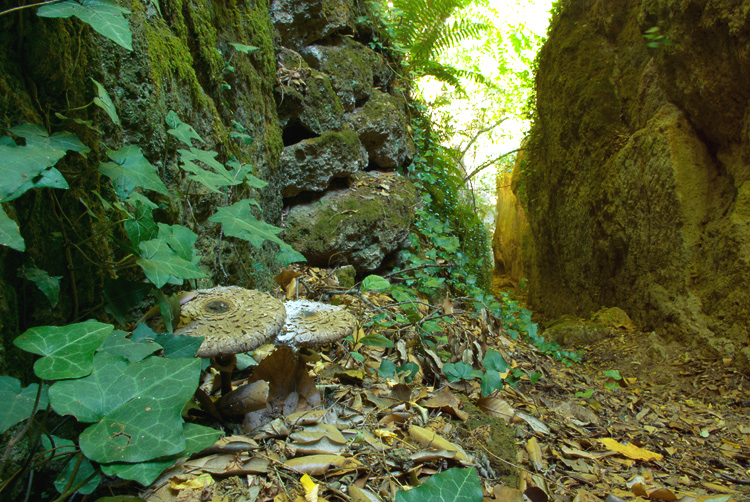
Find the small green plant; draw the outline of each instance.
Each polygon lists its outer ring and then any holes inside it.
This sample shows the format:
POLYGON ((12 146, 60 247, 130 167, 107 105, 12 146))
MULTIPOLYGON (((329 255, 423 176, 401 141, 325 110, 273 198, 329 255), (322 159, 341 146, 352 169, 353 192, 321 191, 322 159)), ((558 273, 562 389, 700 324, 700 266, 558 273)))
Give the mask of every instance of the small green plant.
POLYGON ((488 396, 493 392, 503 388, 503 376, 508 371, 509 365, 497 351, 490 349, 486 353, 482 361, 484 371, 476 370, 470 365, 464 362, 452 363, 447 363, 443 365, 443 372, 450 383, 464 380, 472 380, 475 378, 481 378, 481 390, 484 397, 488 396))
POLYGON ((644 32, 643 36, 646 41, 646 46, 655 49, 664 46, 670 46, 674 43, 669 39, 663 34, 662 34, 659 26, 653 26, 644 32))
POLYGON ((395 502, 418 502, 441 501, 482 502, 483 498, 482 486, 475 468, 470 467, 465 469, 451 468, 432 476, 421 485, 408 491, 404 490, 396 491, 395 502))

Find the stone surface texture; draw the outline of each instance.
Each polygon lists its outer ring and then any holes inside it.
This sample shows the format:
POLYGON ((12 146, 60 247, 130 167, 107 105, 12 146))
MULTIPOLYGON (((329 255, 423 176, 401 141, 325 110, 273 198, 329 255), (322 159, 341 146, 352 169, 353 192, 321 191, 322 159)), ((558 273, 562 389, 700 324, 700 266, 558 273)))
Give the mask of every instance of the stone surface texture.
POLYGON ((362 172, 352 177, 352 186, 347 189, 330 191, 316 201, 292 207, 286 221, 285 237, 295 245, 296 249, 305 255, 311 265, 326 267, 353 265, 359 273, 372 271, 380 267, 386 257, 400 249, 406 243, 419 199, 411 182, 401 176, 362 172))
POLYGON ((538 119, 528 141, 527 159, 518 166, 512 185, 525 210, 530 227, 523 260, 530 282, 530 306, 551 316, 570 314, 585 316, 605 305, 625 308, 639 328, 699 345, 718 357, 733 358, 740 368, 750 370, 750 126, 750 12, 738 1, 717 2, 709 0, 642 2, 615 2, 596 0, 588 2, 565 1, 540 55, 537 79, 538 119), (648 47, 643 33, 655 26, 673 44, 648 47))

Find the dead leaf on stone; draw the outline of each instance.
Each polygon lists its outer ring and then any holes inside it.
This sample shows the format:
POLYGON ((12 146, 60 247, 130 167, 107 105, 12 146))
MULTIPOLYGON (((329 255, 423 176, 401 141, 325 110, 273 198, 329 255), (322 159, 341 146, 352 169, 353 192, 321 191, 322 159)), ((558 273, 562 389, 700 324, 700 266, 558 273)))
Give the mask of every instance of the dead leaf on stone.
POLYGON ((492 495, 494 499, 500 502, 524 502, 523 494, 520 490, 501 485, 494 486, 492 491, 492 495))
POLYGON ((420 400, 419 404, 427 408, 439 409, 461 420, 465 420, 469 418, 469 414, 460 409, 461 405, 461 401, 452 393, 448 387, 445 387, 427 399, 420 400))
POLYGON ((409 435, 421 448, 428 448, 434 451, 442 450, 457 451, 455 459, 461 462, 471 463, 470 458, 463 450, 460 446, 454 444, 435 433, 434 431, 413 425, 408 428, 409 435))
POLYGON ((479 408, 490 416, 501 418, 508 422, 512 419, 515 414, 515 410, 508 402, 501 398, 489 396, 491 397, 481 398, 475 403, 479 408))

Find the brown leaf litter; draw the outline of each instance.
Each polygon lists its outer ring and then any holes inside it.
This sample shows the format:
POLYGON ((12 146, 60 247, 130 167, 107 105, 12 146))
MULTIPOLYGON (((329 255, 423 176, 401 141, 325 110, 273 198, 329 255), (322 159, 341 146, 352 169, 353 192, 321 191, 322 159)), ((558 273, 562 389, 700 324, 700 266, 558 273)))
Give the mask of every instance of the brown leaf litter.
POLYGON ((367 323, 374 313, 403 314, 403 306, 385 294, 361 294, 338 287, 331 271, 300 266, 280 277, 284 297, 328 302, 342 306, 359 320, 359 328, 348 340, 317 349, 294 350, 284 347, 253 353, 261 363, 232 387, 254 382, 267 382, 250 393, 252 405, 244 415, 219 423, 203 412, 190 419, 225 430, 228 434, 212 447, 175 465, 141 495, 148 501, 256 501, 293 502, 342 501, 373 502, 393 499, 396 492, 419 484, 434 474, 451 467, 476 466, 487 502, 555 501, 594 502, 642 501, 723 502, 750 500, 750 402, 747 375, 690 353, 648 349, 640 345, 649 338, 623 325, 614 336, 584 349, 584 363, 567 366, 521 340, 512 340, 498 319, 485 312, 482 316, 469 315, 459 299, 422 300, 416 307, 422 318, 440 320, 441 330, 425 345, 417 330, 420 320, 376 328, 367 323), (516 387, 508 386, 483 398, 477 380, 448 383, 441 370, 444 363, 462 361, 482 370, 481 360, 489 349, 497 350, 520 378, 516 387), (411 381, 401 372, 389 377, 377 373, 386 358, 398 367, 413 362, 419 370, 411 381), (376 334, 393 341, 394 347, 361 344, 376 334), (532 385, 528 374, 541 373, 541 379, 532 385))

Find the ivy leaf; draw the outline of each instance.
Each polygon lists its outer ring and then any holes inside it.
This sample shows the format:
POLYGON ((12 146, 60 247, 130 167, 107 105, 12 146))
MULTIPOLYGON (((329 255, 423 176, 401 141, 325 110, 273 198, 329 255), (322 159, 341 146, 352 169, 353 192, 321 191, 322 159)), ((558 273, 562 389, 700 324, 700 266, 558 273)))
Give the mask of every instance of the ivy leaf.
POLYGON ((34 372, 39 378, 47 380, 54 380, 83 377, 90 374, 93 368, 93 353, 109 335, 115 327, 93 320, 89 320, 84 322, 62 326, 44 326, 32 328, 28 330, 14 340, 14 344, 19 348, 31 353, 46 356, 36 361, 34 365, 34 372))
POLYGON ((63 150, 50 150, 34 146, 21 147, 5 145, 0 145, 0 202, 9 202, 19 197, 29 189, 34 187, 29 182, 38 177, 42 172, 51 167, 66 154, 63 150))
POLYGON ((194 259, 194 245, 197 240, 197 235, 189 229, 181 225, 167 225, 159 222, 158 227, 158 238, 166 242, 173 251, 182 259, 190 261, 194 259))
POLYGON ((141 254, 136 262, 143 270, 148 279, 159 288, 163 286, 173 278, 180 282, 185 279, 194 279, 208 277, 196 264, 182 258, 163 240, 159 238, 139 243, 139 249, 141 254))
POLYGON ((114 463, 101 465, 102 471, 107 475, 117 476, 123 479, 136 481, 147 487, 166 469, 172 466, 179 457, 186 457, 198 452, 214 444, 221 435, 221 432, 211 428, 185 422, 183 426, 183 433, 185 437, 186 446, 184 451, 167 459, 160 459, 137 463, 114 463))
POLYGON ((192 139, 195 139, 205 144, 205 142, 201 136, 195 131, 193 127, 181 121, 176 112, 170 110, 167 115, 166 122, 172 129, 167 130, 167 133, 175 137, 189 147, 192 147, 192 139))
POLYGON ((115 330, 110 335, 102 344, 99 348, 97 352, 105 352, 111 355, 123 357, 132 363, 140 361, 151 355, 162 348, 159 344, 152 341, 145 340, 137 343, 128 338, 128 333, 120 330, 115 330))
POLYGON ((401 490, 396 492, 395 502, 482 502, 483 494, 476 468, 470 467, 464 469, 452 468, 432 476, 420 486, 407 491, 401 490))
POLYGON ((281 251, 275 255, 275 259, 285 268, 293 263, 304 262, 306 261, 306 257, 294 249, 289 245, 281 246, 281 251))
POLYGON ((235 159, 230 159, 227 164, 232 170, 231 174, 232 178, 245 182, 249 186, 253 188, 260 189, 265 188, 268 184, 268 182, 262 180, 251 174, 251 165, 241 163, 235 159))
POLYGON ((50 135, 40 124, 34 124, 26 123, 19 126, 12 127, 10 131, 17 136, 22 137, 26 140, 26 146, 32 146, 42 148, 48 150, 75 151, 86 157, 86 154, 92 150, 82 143, 78 136, 68 131, 57 132, 50 135))
POLYGON ((391 285, 388 280, 380 276, 376 275, 369 275, 363 279, 361 288, 363 292, 371 290, 380 291, 386 291, 390 289, 391 285))
POLYGON ((397 367, 391 360, 385 359, 381 363, 377 373, 379 377, 384 378, 393 378, 396 374, 397 367))
POLYGON ((249 199, 243 199, 231 206, 219 208, 215 214, 208 218, 209 221, 223 224, 223 230, 226 235, 239 238, 247 241, 256 247, 261 247, 263 243, 267 240, 271 241, 279 245, 283 248, 291 247, 277 236, 282 229, 256 219, 251 210, 249 199))
POLYGON ((7 246, 18 251, 23 252, 25 251, 25 243, 23 237, 21 236, 18 224, 7 215, 1 205, 0 207, 0 245, 7 246))
POLYGON ((115 106, 103 85, 92 78, 91 80, 93 81, 97 88, 97 97, 94 98, 94 104, 103 109, 108 115, 115 125, 120 126, 121 124, 120 120, 117 114, 115 106))
POLYGON ((219 154, 213 151, 206 151, 193 148, 189 150, 178 150, 181 156, 182 169, 193 173, 187 177, 200 183, 210 190, 218 193, 222 193, 219 187, 237 185, 242 183, 242 179, 236 179, 232 173, 226 169, 226 167, 214 158, 219 154), (209 171, 197 165, 194 161, 198 161, 212 168, 215 171, 209 171))
POLYGON ((137 146, 129 145, 115 151, 107 150, 107 156, 114 162, 100 163, 99 171, 112 180, 117 194, 120 200, 125 200, 135 188, 140 187, 155 191, 164 195, 169 195, 169 191, 157 174, 153 165, 149 163, 137 146))
POLYGON ((477 376, 471 365, 463 362, 456 363, 447 363, 443 365, 443 372, 450 383, 451 382, 457 382, 463 380, 471 380, 477 376))
POLYGON ((79 421, 96 423, 85 430, 79 437, 80 448, 89 459, 100 463, 145 461, 182 452, 186 447, 180 412, 197 388, 201 363, 199 359, 168 359, 157 357, 150 357, 135 363, 128 363, 124 358, 99 351, 94 358, 93 372, 85 378, 57 382, 50 389, 50 402, 57 413, 74 415, 79 421))
POLYGON ((497 371, 489 370, 483 374, 480 387, 484 398, 486 397, 496 390, 499 390, 503 388, 503 380, 501 375, 497 371))
POLYGON ((131 12, 121 7, 111 0, 68 0, 62 2, 43 5, 37 11, 37 16, 51 18, 67 18, 73 16, 88 24, 97 32, 128 50, 132 51, 132 35, 128 22, 123 15, 131 12))
POLYGON ((60 286, 59 286, 62 276, 50 276, 49 273, 36 267, 22 267, 18 272, 18 276, 34 283, 37 287, 48 299, 52 308, 56 308, 59 298, 60 286))
POLYGON ((483 365, 488 369, 502 373, 506 372, 509 366, 502 356, 497 351, 493 349, 489 349, 485 355, 482 361, 483 365))
POLYGON ((141 195, 134 191, 128 201, 134 205, 134 216, 124 221, 124 227, 134 249, 137 249, 140 243, 154 238, 157 234, 158 227, 153 218, 153 208, 148 200, 143 197, 144 200, 132 196, 141 195))
POLYGON ((239 51, 247 54, 248 53, 252 51, 258 50, 259 48, 254 46, 237 43, 229 43, 229 45, 239 51))
MULTIPOLYGON (((14 425, 28 418, 34 408, 39 385, 35 383, 23 388, 19 379, 10 376, 0 375, 0 400, 3 404, 3 408, 0 414, 0 433, 4 432, 14 425)), ((37 410, 44 410, 48 405, 47 388, 43 387, 38 403, 37 410)))

